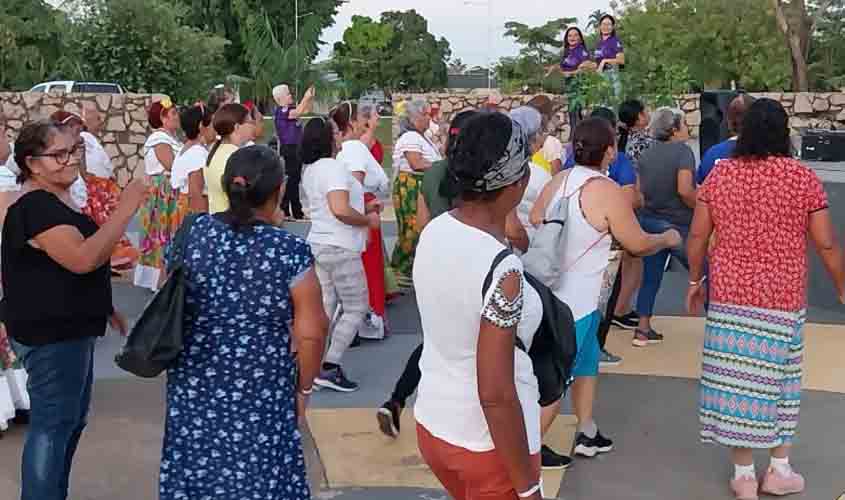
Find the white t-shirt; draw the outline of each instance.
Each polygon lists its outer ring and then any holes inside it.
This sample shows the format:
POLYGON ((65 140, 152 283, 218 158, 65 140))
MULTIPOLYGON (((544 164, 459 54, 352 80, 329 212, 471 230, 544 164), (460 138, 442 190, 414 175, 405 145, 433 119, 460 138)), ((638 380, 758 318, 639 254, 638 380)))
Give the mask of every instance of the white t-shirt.
POLYGON ((341 161, 346 165, 350 172, 363 172, 365 175, 363 186, 366 192, 371 193, 379 197, 386 197, 389 193, 389 181, 382 167, 373 156, 370 151, 364 143, 358 140, 344 141, 337 156, 337 160, 341 161))
POLYGON ((530 222, 530 212, 540 194, 545 186, 553 177, 543 168, 532 162, 530 164, 530 180, 523 197, 520 203, 517 207, 517 216, 528 234, 529 240, 533 239, 536 229, 530 222))
POLYGON ((332 158, 324 158, 312 164, 305 166, 301 183, 301 187, 311 220, 311 226, 307 239, 309 243, 335 246, 355 252, 363 252, 366 246, 367 226, 352 226, 339 221, 330 210, 327 194, 333 191, 348 191, 350 206, 363 214, 365 210, 363 187, 342 162, 332 158))
POLYGON ((86 169, 87 173, 100 178, 109 179, 113 178, 114 172, 114 166, 108 154, 95 136, 87 131, 84 131, 80 134, 83 139, 85 144, 85 153, 86 169))
POLYGON ((173 189, 178 190, 184 194, 188 194, 188 178, 190 173, 203 169, 206 165, 209 152, 202 144, 195 144, 188 149, 183 151, 175 158, 171 172, 171 185, 173 189))
POLYGON ((167 171, 159 161, 155 153, 155 146, 161 144, 165 144, 171 147, 175 157, 182 149, 182 143, 167 133, 161 130, 155 130, 148 138, 143 147, 144 160, 145 164, 145 171, 146 175, 159 175, 167 171))
MULTIPOLYGON (((514 254, 504 259, 494 271, 490 288, 482 300, 483 284, 494 258, 506 247, 490 234, 464 224, 446 212, 432 221, 424 229, 418 244, 413 271, 413 277, 424 337, 424 346, 420 363, 422 375, 414 411, 416 420, 434 436, 456 446, 475 452, 485 452, 495 448, 479 399, 476 368, 479 331, 482 315, 503 276, 514 271, 522 273, 522 262, 514 254)), ((531 360, 525 352, 514 348, 515 380, 517 392, 523 410, 530 454, 538 453, 541 445, 539 391, 531 360)), ((542 305, 539 295, 523 278, 522 306, 516 333, 529 350, 542 318, 542 305)))
MULTIPOLYGON (((14 158, 14 146, 12 143, 11 147, 12 153, 7 160, 5 166, 4 171, 0 172, 0 191, 19 191, 21 186, 17 182, 17 177, 20 173, 20 169, 17 164, 14 158)), ((70 195, 73 202, 81 209, 86 207, 88 198, 87 189, 85 182, 80 175, 70 188, 70 195)))
POLYGON ((442 160, 442 157, 434 145, 420 134, 414 131, 410 131, 405 133, 399 138, 394 147, 393 156, 393 167, 395 171, 414 173, 404 153, 420 153, 424 159, 431 163, 442 160))

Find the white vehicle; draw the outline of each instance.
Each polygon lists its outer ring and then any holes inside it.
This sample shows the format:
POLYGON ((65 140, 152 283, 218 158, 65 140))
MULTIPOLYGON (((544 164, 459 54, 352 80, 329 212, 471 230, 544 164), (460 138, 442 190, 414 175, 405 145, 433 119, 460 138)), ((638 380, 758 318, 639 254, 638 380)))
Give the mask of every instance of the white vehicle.
POLYGON ((120 94, 125 94, 124 90, 120 85, 115 83, 97 82, 63 81, 52 81, 39 84, 30 89, 30 92, 40 92, 47 93, 53 90, 61 90, 66 93, 97 93, 120 94))

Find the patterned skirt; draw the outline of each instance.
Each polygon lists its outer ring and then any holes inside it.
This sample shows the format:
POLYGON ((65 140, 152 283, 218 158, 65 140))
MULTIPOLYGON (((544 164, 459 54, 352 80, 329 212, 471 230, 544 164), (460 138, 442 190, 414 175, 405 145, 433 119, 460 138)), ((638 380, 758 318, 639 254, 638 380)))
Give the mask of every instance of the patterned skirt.
POLYGON ((161 275, 165 268, 165 253, 168 245, 174 233, 179 216, 178 192, 172 189, 169 176, 158 175, 151 178, 151 195, 139 211, 141 224, 140 247, 141 255, 136 269, 134 282, 136 286, 157 290, 161 275))
POLYGON ((732 447, 768 449, 792 443, 796 431, 800 407, 803 349, 802 330, 805 320, 805 311, 790 312, 718 303, 711 303, 707 316, 702 364, 700 403, 701 438, 703 442, 713 442, 732 447))
POLYGON ((422 183, 422 176, 400 171, 394 185, 393 199, 398 231, 398 239, 392 255, 392 266, 395 272, 400 286, 411 286, 411 277, 416 248, 420 234, 416 229, 417 205, 417 200, 422 183))

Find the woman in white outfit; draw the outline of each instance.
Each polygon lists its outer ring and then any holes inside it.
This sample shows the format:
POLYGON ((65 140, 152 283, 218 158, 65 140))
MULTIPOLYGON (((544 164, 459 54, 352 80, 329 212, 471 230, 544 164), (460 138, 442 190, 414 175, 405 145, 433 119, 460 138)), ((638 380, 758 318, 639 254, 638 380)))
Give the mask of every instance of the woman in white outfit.
POLYGON ((335 158, 340 133, 333 120, 320 117, 309 121, 305 128, 301 145, 301 157, 305 166, 301 186, 310 212, 311 226, 307 239, 316 260, 315 268, 322 289, 324 306, 328 317, 333 320, 330 332, 331 339, 320 373, 314 382, 319 386, 342 392, 351 392, 358 389, 358 384, 348 379, 341 366, 343 355, 354 339, 369 309, 367 285, 361 255, 365 247, 368 228, 380 224, 378 212, 365 209, 364 190, 359 180, 352 175, 346 165, 335 158))

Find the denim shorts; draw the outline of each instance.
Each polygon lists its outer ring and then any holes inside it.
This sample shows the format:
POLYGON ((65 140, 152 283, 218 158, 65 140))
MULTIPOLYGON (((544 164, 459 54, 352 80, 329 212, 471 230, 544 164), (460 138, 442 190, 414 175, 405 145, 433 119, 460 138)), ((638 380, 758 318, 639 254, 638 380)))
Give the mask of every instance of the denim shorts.
POLYGON ((575 322, 576 339, 578 350, 572 372, 572 377, 594 377, 598 375, 599 366, 600 350, 597 334, 601 322, 602 316, 598 309, 575 322))

